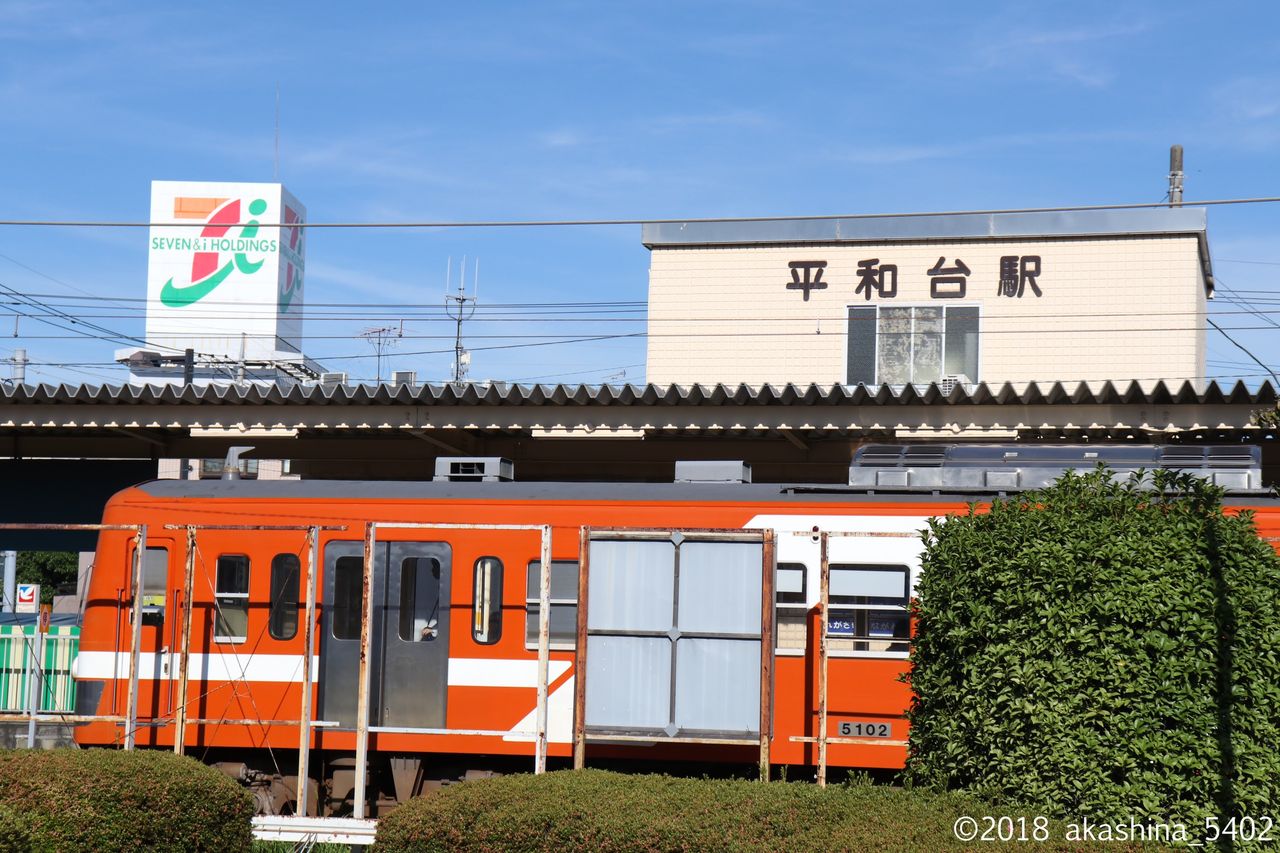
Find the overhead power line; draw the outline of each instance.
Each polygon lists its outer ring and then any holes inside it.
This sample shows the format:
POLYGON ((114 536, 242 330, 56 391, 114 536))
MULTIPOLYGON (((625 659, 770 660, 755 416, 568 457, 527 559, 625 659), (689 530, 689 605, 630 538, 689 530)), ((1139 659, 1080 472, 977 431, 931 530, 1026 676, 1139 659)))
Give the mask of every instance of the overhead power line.
MULTIPOLYGON (((736 223, 779 221, 788 222, 849 219, 915 218, 931 216, 985 215, 1093 211, 1133 209, 1167 208, 1167 202, 1144 202, 1089 205, 911 212, 798 215, 642 218, 566 219, 554 220, 472 220, 348 222, 254 223, 259 228, 344 228, 367 229, 396 228, 418 229, 433 228, 507 228, 530 227, 606 226, 727 222, 736 223)), ((117 220, 60 220, 0 219, 0 226, 133 228, 160 227, 206 227, 205 222, 160 222, 117 220)), ((1280 197, 1262 197, 1200 200, 1182 202, 1185 207, 1278 203, 1280 197)), ((248 225, 240 222, 232 227, 248 225)))

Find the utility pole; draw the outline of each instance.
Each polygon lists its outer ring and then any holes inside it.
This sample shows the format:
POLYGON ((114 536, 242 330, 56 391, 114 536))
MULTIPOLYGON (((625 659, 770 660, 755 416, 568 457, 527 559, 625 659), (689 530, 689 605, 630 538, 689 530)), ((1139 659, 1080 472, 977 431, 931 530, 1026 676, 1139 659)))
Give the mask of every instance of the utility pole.
POLYGON ((1183 149, 1182 145, 1174 144, 1170 150, 1169 195, 1169 202, 1171 207, 1181 207, 1183 199, 1183 149))
MULTIPOLYGON (((194 379, 194 349, 188 348, 184 351, 183 370, 183 383, 182 387, 184 391, 192 386, 194 379)), ((179 479, 185 480, 189 479, 190 458, 184 457, 179 460, 179 479)))
POLYGON ((2 551, 3 559, 3 612, 12 613, 16 610, 16 562, 17 552, 12 550, 2 551))
POLYGON ((375 348, 376 360, 376 384, 382 385, 382 365, 384 352, 388 347, 393 346, 397 343, 397 339, 403 337, 403 322, 398 331, 396 327, 383 327, 367 329, 360 334, 375 348))
POLYGON ((469 363, 469 355, 462 346, 462 324, 465 319, 470 319, 475 313, 478 296, 478 270, 479 264, 477 258, 474 269, 474 296, 466 297, 465 284, 466 256, 462 260, 457 294, 448 293, 449 279, 451 275, 451 257, 446 271, 446 290, 444 303, 446 315, 455 320, 456 327, 455 336, 455 355, 453 377, 453 383, 460 383, 465 379, 469 363))
POLYGON ((6 360, 11 366, 10 382, 15 386, 19 386, 25 383, 25 368, 28 363, 27 352, 25 348, 15 348, 11 358, 6 360))

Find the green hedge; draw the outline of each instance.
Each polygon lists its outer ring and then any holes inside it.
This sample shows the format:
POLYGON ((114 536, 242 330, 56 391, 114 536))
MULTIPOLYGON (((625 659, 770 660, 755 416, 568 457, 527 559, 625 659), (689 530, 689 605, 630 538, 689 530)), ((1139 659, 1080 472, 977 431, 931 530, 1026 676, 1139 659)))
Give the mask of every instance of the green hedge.
MULTIPOLYGON (((404 804, 379 821, 375 853, 434 851, 545 851, 549 853, 647 851, 786 851, 792 853, 839 851, 931 851, 973 848, 955 839, 952 828, 957 817, 1001 814, 967 796, 868 785, 819 788, 811 783, 768 783, 734 780, 698 780, 586 770, 553 772, 541 776, 515 775, 463 783, 404 804)), ((1056 824, 1052 831, 1056 843, 1009 845, 1024 850, 1125 850, 1137 848, 1123 843, 1096 845, 1064 844, 1065 828, 1056 824)))
POLYGON ((0 853, 26 853, 32 849, 33 840, 27 822, 19 817, 13 810, 0 804, 0 853))
POLYGON ((164 849, 198 851, 249 851, 254 803, 247 791, 223 774, 196 761, 166 751, 61 750, 0 750, 0 804, 22 817, 30 831, 35 851, 164 849))
POLYGON ((913 780, 999 799, 1043 805, 1062 815, 1161 817, 1200 822, 1210 815, 1279 815, 1280 811, 1280 559, 1257 535, 1250 514, 1223 515, 1220 491, 1190 476, 1156 472, 1155 491, 1117 482, 1103 471, 1066 476, 1051 488, 992 503, 989 514, 976 512, 930 523, 918 592, 916 637, 912 652, 909 775, 913 780))

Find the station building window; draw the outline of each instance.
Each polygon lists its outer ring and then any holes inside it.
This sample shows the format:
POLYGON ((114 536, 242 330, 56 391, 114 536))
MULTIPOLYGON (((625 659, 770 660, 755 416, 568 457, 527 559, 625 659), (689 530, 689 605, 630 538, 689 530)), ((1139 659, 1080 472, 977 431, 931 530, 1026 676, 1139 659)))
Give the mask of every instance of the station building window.
POLYGON ((968 382, 978 382, 980 313, 978 306, 861 306, 848 308, 847 367, 847 384, 881 385, 927 384, 951 376, 964 376, 968 382))

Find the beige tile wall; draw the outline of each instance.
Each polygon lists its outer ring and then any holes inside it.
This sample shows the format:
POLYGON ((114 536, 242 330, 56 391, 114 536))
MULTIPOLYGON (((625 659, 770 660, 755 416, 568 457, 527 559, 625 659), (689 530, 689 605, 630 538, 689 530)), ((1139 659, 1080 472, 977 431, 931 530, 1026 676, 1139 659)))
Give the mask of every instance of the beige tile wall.
POLYGON ((987 382, 1177 380, 1204 376, 1205 294, 1196 238, 1156 237, 862 245, 801 245, 781 247, 657 248, 651 254, 647 380, 653 383, 831 384, 846 381, 846 307, 853 305, 977 305, 982 311, 979 380, 987 382), (1022 299, 997 296, 1000 256, 1040 255, 1039 299, 1027 288, 1022 299), (892 299, 855 297, 857 261, 869 258, 898 265, 898 295, 892 299), (951 267, 959 256, 970 270, 965 299, 931 299, 928 271, 941 255, 951 267), (807 303, 800 290, 787 290, 791 261, 826 260, 825 290, 813 290, 807 303))

